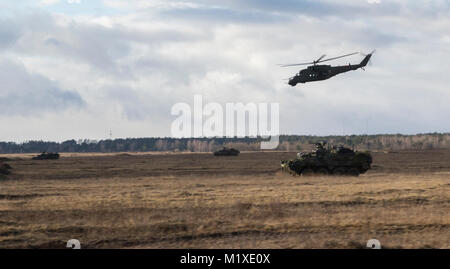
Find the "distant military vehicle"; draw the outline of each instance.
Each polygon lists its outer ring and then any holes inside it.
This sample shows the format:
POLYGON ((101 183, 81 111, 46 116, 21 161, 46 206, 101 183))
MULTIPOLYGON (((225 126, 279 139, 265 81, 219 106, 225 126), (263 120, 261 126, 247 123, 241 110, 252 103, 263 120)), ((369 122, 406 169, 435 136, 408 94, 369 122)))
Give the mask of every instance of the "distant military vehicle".
POLYGON ((300 175, 321 174, 348 175, 357 176, 362 173, 364 173, 371 168, 372 158, 369 152, 356 152, 353 150, 342 146, 330 148, 325 148, 326 142, 322 141, 322 142, 315 143, 316 148, 313 152, 305 153, 299 153, 296 159, 292 160, 282 160, 281 163, 282 170, 286 170, 300 175))
POLYGON ((59 153, 50 153, 44 152, 39 155, 32 158, 34 160, 42 160, 55 159, 59 159, 60 156, 59 153))
POLYGON ((219 150, 214 152, 214 156, 238 156, 240 153, 240 151, 236 149, 232 148, 227 148, 225 147, 221 150, 219 150))
POLYGON ((10 171, 9 170, 13 168, 8 164, 6 163, 0 163, 0 175, 6 175, 10 174, 10 171))

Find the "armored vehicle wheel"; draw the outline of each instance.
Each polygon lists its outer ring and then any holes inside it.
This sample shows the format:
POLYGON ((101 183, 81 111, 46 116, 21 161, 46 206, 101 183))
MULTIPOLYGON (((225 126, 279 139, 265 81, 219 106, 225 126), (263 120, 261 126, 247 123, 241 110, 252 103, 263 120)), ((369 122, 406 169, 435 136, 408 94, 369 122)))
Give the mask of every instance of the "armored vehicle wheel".
POLYGON ((342 167, 338 167, 333 169, 333 174, 335 175, 342 176, 340 175, 345 175, 346 173, 346 169, 342 167))
POLYGON ((303 172, 301 174, 305 176, 310 176, 314 174, 314 172, 311 168, 307 168, 301 171, 303 172))
POLYGON ((316 172, 321 175, 325 175, 329 174, 329 173, 328 169, 324 168, 319 168, 316 172))
POLYGON ((358 169, 356 168, 351 168, 348 170, 348 174, 352 176, 359 176, 360 173, 358 169))

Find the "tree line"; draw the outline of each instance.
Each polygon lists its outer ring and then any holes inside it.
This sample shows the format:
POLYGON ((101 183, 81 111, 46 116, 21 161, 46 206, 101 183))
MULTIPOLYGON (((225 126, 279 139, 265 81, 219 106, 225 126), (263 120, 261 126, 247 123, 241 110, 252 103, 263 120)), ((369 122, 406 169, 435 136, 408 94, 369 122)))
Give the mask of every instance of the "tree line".
MULTIPOLYGON (((243 151, 256 151, 260 150, 260 142, 265 139, 258 137, 230 138, 221 137, 215 137, 211 138, 143 138, 109 139, 97 141, 93 140, 68 140, 63 142, 33 141, 29 141, 21 143, 9 142, 0 142, 0 154, 21 153, 56 152, 137 152, 160 151, 185 152, 211 152, 226 147, 233 147, 243 151)), ((293 151, 312 150, 314 142, 321 141, 326 141, 332 145, 342 145, 361 150, 391 150, 414 149, 427 149, 450 148, 450 133, 430 133, 426 134, 409 135, 395 134, 363 135, 337 136, 312 136, 284 135, 280 136, 280 143, 276 150, 283 151, 293 151)))

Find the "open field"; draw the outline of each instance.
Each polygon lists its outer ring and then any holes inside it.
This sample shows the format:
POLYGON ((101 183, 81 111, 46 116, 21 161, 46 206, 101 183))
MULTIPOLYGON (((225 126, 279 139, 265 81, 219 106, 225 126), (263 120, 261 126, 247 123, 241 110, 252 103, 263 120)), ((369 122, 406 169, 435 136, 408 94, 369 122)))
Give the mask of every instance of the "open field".
POLYGON ((73 238, 80 239, 83 248, 362 248, 370 238, 377 238, 385 248, 450 248, 450 150, 432 150, 428 151, 403 151, 387 153, 374 153, 373 169, 358 177, 338 177, 326 176, 294 177, 280 173, 279 160, 296 157, 294 152, 248 152, 236 157, 216 157, 206 153, 128 154, 63 154, 60 160, 33 161, 26 155, 8 155, 12 160, 7 162, 15 169, 9 179, 0 181, 0 248, 64 248, 67 240, 73 238))

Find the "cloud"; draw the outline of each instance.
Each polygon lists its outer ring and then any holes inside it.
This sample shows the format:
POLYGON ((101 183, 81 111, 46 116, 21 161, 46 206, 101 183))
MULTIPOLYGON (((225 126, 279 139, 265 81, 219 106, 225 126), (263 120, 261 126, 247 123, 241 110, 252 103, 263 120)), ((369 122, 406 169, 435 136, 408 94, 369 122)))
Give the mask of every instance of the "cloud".
MULTIPOLYGON (((78 13, 74 11, 92 2, 84 1, 82 5, 65 5, 73 13, 56 11, 50 7, 32 5, 0 20, 0 57, 3 61, 2 78, 14 90, 0 91, 3 113, 16 132, 30 132, 24 127, 28 120, 38 127, 40 123, 33 117, 45 110, 46 126, 64 139, 72 138, 69 131, 58 133, 58 126, 67 119, 90 122, 72 132, 84 138, 99 138, 111 128, 122 136, 170 136, 171 106, 179 101, 192 104, 194 94, 203 94, 205 102, 217 102, 223 105, 227 102, 280 102, 281 129, 282 133, 305 134, 320 134, 365 133, 367 121, 371 133, 450 131, 446 121, 450 116, 448 84, 449 80, 450 63, 444 61, 450 52, 448 30, 450 26, 449 9, 442 1, 384 1, 374 6, 365 1, 345 0, 339 2, 298 0, 283 1, 255 0, 229 1, 201 0, 193 2, 183 1, 105 1, 99 12, 78 13), (361 70, 340 75, 326 81, 290 87, 282 80, 298 72, 299 68, 280 68, 275 64, 309 61, 327 53, 330 57, 361 50, 367 52, 375 48, 377 52, 366 72, 361 70), (10 119, 21 114, 23 119, 16 124, 10 119), (120 13, 102 11, 120 9, 120 13)), ((330 64, 347 64, 361 61, 360 55, 334 61, 330 64)), ((11 131, 9 139, 16 139, 11 131)), ((33 136, 46 134, 36 132, 33 136)))
POLYGON ((0 19, 0 50, 5 48, 12 47, 20 37, 21 35, 21 30, 13 21, 6 19, 0 19))
POLYGON ((289 19, 278 14, 263 12, 255 10, 247 10, 235 9, 224 7, 217 7, 203 6, 199 7, 183 6, 182 7, 162 10, 158 15, 165 18, 169 18, 181 20, 198 21, 204 22, 205 21, 216 22, 241 23, 245 22, 252 23, 268 23, 284 21, 289 19))
POLYGON ((324 0, 288 0, 284 1, 262 0, 232 0, 228 1, 210 0, 199 0, 192 2, 182 0, 160 1, 130 0, 131 1, 105 0, 106 5, 118 8, 126 8, 132 11, 153 11, 168 14, 172 13, 180 15, 180 19, 187 17, 194 18, 193 14, 207 17, 213 21, 217 20, 222 21, 227 18, 231 21, 234 19, 245 21, 254 18, 255 14, 262 18, 268 18, 273 15, 281 20, 290 19, 294 19, 299 16, 308 16, 317 18, 330 17, 339 17, 348 19, 363 18, 369 19, 379 17, 405 16, 411 15, 431 17, 448 14, 450 8, 446 1, 438 0, 408 2, 401 0, 387 0, 375 5, 367 1, 355 0, 344 0, 340 1, 324 0), (228 17, 223 14, 228 14, 228 17))
POLYGON ((0 59, 0 80, 2 83, 2 89, 0 93, 0 114, 4 115, 20 115, 34 117, 42 114, 46 112, 56 112, 66 110, 72 108, 79 108, 85 105, 84 101, 78 93, 74 91, 63 90, 59 88, 58 84, 41 75, 28 72, 22 64, 6 59, 0 59))
POLYGON ((39 2, 43 5, 51 5, 56 4, 60 2, 60 0, 42 0, 39 2))
POLYGON ((204 34, 193 27, 175 25, 171 26, 164 25, 154 26, 150 23, 144 23, 145 27, 136 27, 130 26, 123 22, 117 22, 113 20, 101 21, 100 23, 94 19, 90 20, 71 20, 67 21, 44 12, 34 12, 26 14, 21 14, 13 18, 5 19, 0 26, 0 48, 8 49, 18 55, 45 58, 63 58, 67 61, 86 64, 94 71, 112 76, 126 78, 132 78, 128 65, 123 62, 130 58, 131 50, 142 47, 146 50, 161 47, 164 43, 189 42, 203 38, 204 34))

